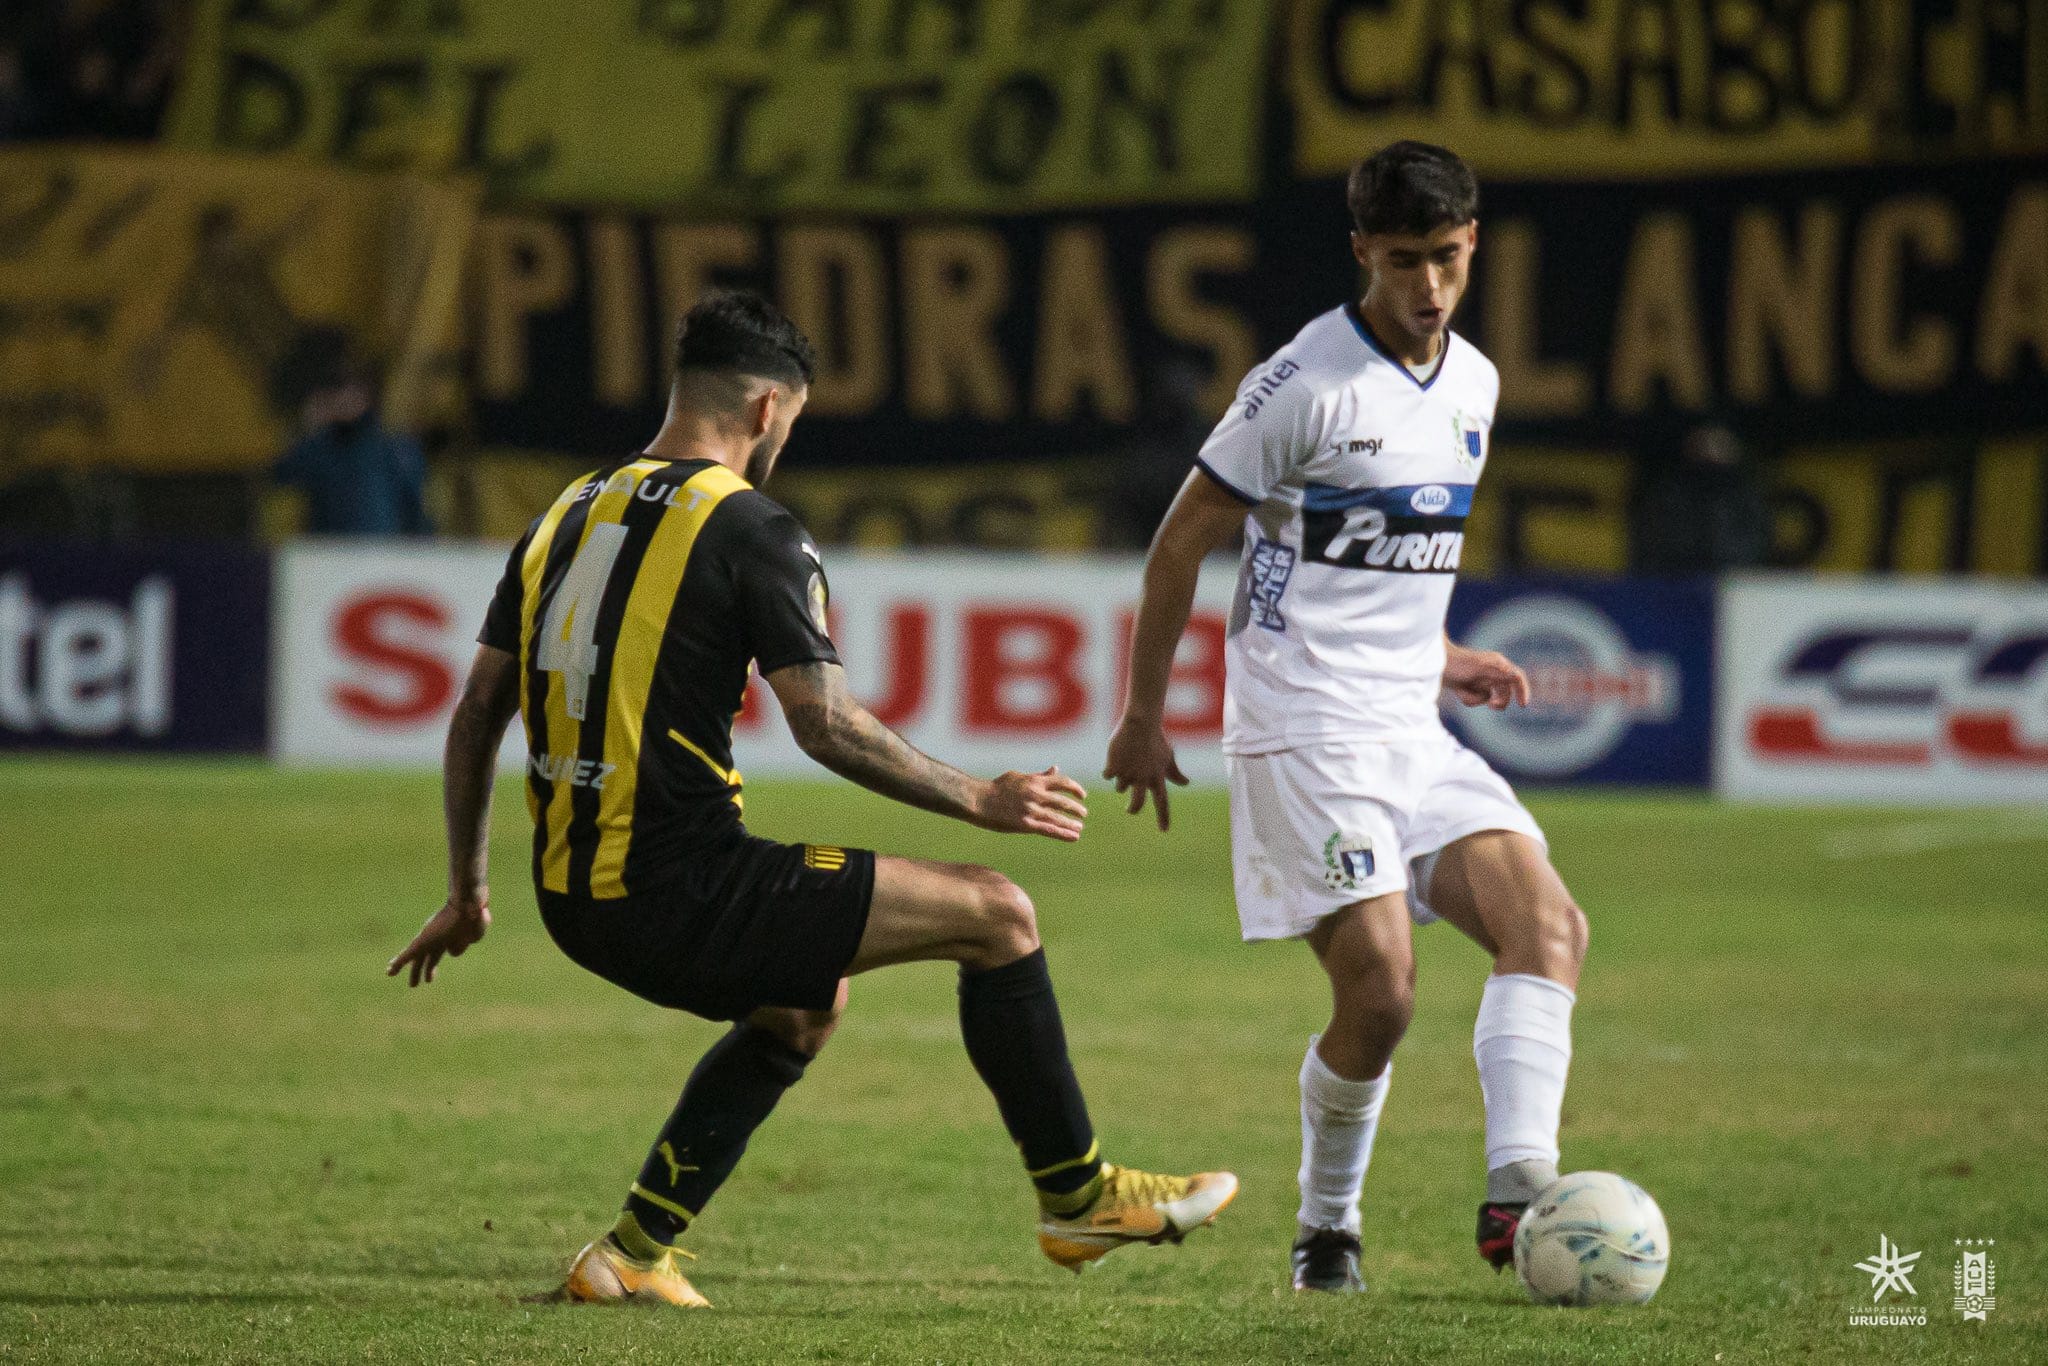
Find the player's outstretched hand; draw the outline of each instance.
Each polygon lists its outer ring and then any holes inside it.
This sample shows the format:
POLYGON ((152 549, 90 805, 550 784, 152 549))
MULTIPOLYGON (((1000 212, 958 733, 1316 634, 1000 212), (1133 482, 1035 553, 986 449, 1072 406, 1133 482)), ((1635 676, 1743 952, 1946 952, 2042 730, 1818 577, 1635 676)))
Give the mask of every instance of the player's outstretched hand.
POLYGON ((1189 780, 1178 768, 1174 752, 1159 722, 1143 722, 1127 718, 1121 723, 1111 741, 1103 777, 1114 782, 1117 793, 1130 792, 1129 815, 1141 812, 1148 795, 1152 797, 1159 829, 1164 833, 1171 825, 1167 783, 1185 786, 1189 780))
POLYGON ((1053 766, 1040 773, 1006 772, 992 780, 975 824, 1002 833, 1034 833, 1065 842, 1077 842, 1081 836, 1086 815, 1085 788, 1053 766))
POLYGON ((450 898, 424 925, 412 941, 387 964, 387 976, 395 976, 409 967, 411 988, 432 980, 442 956, 458 956, 482 938, 489 926, 488 893, 481 890, 474 895, 450 898))
POLYGON ((1527 706, 1530 699, 1530 684, 1524 671, 1500 653, 1453 646, 1448 651, 1443 682, 1467 706, 1488 706, 1495 710, 1504 710, 1512 703, 1527 706))

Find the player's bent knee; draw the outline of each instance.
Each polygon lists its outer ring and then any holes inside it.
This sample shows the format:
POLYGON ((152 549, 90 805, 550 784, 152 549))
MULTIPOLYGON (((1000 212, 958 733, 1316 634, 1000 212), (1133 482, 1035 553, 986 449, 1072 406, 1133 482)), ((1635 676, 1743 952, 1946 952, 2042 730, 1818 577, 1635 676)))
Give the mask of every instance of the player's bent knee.
POLYGON ((825 1010, 808 1010, 774 1007, 757 1010, 747 1018, 747 1024, 771 1034, 793 1049, 810 1057, 816 1057, 830 1038, 844 1012, 846 1001, 846 983, 842 980, 833 1006, 825 1010))
POLYGON ((975 916, 981 944, 993 966, 1026 956, 1039 946, 1035 908, 1028 894, 1008 878, 991 870, 980 869, 976 878, 975 916))
POLYGON ((1542 904, 1536 917, 1537 954, 1543 959, 1577 966, 1583 962, 1589 942, 1590 927, 1584 912, 1569 895, 1561 895, 1542 904))
POLYGON ((1563 940, 1573 963, 1583 963, 1589 948, 1590 938, 1590 921, 1575 900, 1567 899, 1564 912, 1563 940))
POLYGON ((1359 1045, 1381 1051, 1390 1050, 1404 1035, 1413 1017, 1414 997, 1412 984, 1403 980, 1374 984, 1371 989, 1354 992, 1340 998, 1332 1025, 1349 1033, 1359 1045))
POLYGON ((1590 925, 1583 911, 1568 894, 1560 892, 1556 897, 1542 899, 1502 938, 1503 948, 1496 960, 1501 971, 1532 972, 1572 983, 1585 958, 1590 938, 1590 925))

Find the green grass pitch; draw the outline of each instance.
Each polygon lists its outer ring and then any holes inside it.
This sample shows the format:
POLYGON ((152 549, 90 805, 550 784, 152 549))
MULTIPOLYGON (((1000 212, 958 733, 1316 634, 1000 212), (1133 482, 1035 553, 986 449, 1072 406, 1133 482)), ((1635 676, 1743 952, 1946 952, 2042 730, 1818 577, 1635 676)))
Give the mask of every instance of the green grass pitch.
POLYGON ((1019 1164, 957 1043, 950 969, 923 965, 858 980, 842 1032, 769 1124, 688 1240, 715 1311, 698 1315, 527 1304, 612 1213, 712 1025, 651 1007, 573 968, 544 937, 527 887, 524 803, 500 789, 495 929, 418 993, 381 977, 381 965, 437 903, 443 875, 434 777, 277 772, 257 765, 35 761, 0 766, 0 1360, 1189 1361, 2014 1361, 2047 1358, 2048 815, 1736 810, 1675 796, 1538 797, 1533 804, 1594 927, 1566 1113, 1566 1167, 1617 1169, 1646 1185, 1667 1211, 1676 1251, 1664 1293, 1645 1310, 1543 1311, 1478 1262, 1469 1240, 1482 1178, 1481 1108, 1468 1042, 1486 961, 1444 925, 1420 933, 1420 993, 1365 1196, 1366 1297, 1298 1300, 1284 1288, 1298 1142, 1294 1072, 1326 995, 1305 949, 1237 943, 1220 794, 1181 794, 1169 838, 1102 795, 1081 846, 989 836, 828 784, 755 784, 748 807, 761 833, 994 864, 1034 893, 1096 1125, 1114 1159, 1179 1170, 1228 1165, 1244 1179, 1237 1205, 1180 1248, 1124 1250, 1078 1279, 1039 1258, 1019 1164), (1913 1278, 1926 1327, 1850 1327, 1880 1234, 1924 1255, 1913 1278), (1955 1238, 1995 1238, 1998 1302, 1987 1323, 1963 1323, 1949 1302, 1955 1238))

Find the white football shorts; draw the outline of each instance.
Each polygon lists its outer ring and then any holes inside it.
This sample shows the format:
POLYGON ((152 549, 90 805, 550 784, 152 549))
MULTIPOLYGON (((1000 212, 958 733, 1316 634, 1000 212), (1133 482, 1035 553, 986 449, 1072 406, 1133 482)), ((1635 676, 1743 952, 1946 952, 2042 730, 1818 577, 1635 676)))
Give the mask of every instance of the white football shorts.
POLYGON ((1227 758, 1235 894, 1246 941, 1300 937, 1329 913, 1355 902, 1408 888, 1411 917, 1419 925, 1438 919, 1425 903, 1428 879, 1437 851, 1468 834, 1497 829, 1521 832, 1547 844, 1539 826, 1505 781, 1479 756, 1442 729, 1432 735, 1384 742, 1342 741, 1227 758))

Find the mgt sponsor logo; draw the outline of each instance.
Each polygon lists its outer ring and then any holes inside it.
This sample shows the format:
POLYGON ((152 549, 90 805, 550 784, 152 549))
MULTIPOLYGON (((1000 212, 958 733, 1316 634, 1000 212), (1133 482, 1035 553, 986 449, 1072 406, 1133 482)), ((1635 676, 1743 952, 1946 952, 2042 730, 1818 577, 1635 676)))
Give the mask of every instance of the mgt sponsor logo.
POLYGON ((126 605, 92 598, 39 603, 26 573, 0 577, 0 727, 26 735, 105 738, 125 729, 144 738, 164 735, 171 726, 174 596, 170 578, 159 575, 140 580, 126 605))
POLYGON ((1463 642, 1474 648, 1499 651, 1523 667, 1531 680, 1531 704, 1526 708, 1458 710, 1455 715, 1474 746, 1503 765, 1530 775, 1566 776, 1594 766, 1613 753, 1636 724, 1669 722, 1678 712, 1681 692, 1677 664, 1668 656, 1637 652, 1617 625, 1602 611, 1578 599, 1548 595, 1518 598, 1492 609, 1472 625, 1463 642))
POLYGON ((1753 758, 1780 765, 1925 767, 1947 756, 1974 767, 2048 768, 2048 622, 1998 625, 1952 620, 1820 625, 1794 636, 1781 648, 1761 696, 1751 701, 1743 721, 1745 741, 1753 758))

